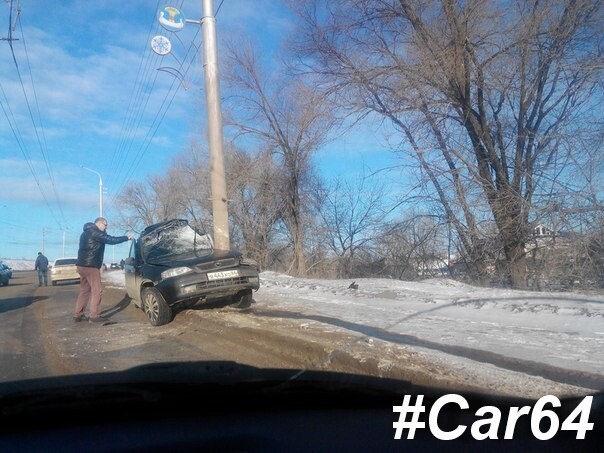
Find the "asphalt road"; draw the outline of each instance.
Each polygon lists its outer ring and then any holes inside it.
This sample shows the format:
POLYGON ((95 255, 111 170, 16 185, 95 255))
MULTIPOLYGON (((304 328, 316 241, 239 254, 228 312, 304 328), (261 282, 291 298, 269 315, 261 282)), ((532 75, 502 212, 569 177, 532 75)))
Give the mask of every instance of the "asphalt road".
MULTIPOLYGON (((309 324, 280 311, 276 313, 258 303, 247 309, 215 305, 177 313, 172 322, 162 327, 151 327, 142 311, 135 307, 123 289, 103 288, 102 314, 110 320, 103 324, 73 321, 72 315, 79 287, 78 283, 64 283, 56 286, 38 287, 36 274, 32 271, 15 272, 9 286, 0 287, 0 383, 40 377, 118 371, 145 364, 179 361, 231 361, 256 367, 300 370, 309 369, 339 371, 393 378, 452 390, 491 391, 495 389, 503 394, 533 397, 537 395, 582 393, 582 389, 563 384, 564 380, 549 381, 503 368, 486 377, 473 371, 471 361, 461 362, 467 364, 453 368, 437 356, 422 353, 421 348, 400 345, 345 329, 324 329, 320 323, 309 324)), ((572 378, 593 382, 593 376, 578 375, 572 378)))
POLYGON ((255 316, 253 308, 241 310, 226 306, 213 306, 177 313, 173 321, 166 326, 152 327, 141 310, 137 309, 123 290, 103 288, 102 315, 108 318, 108 322, 101 324, 73 321, 72 315, 79 287, 78 283, 60 283, 56 286, 38 287, 36 273, 29 271, 15 272, 9 286, 0 289, 0 381, 10 381, 40 377, 111 371, 120 371, 141 364, 176 361, 216 361, 231 360, 244 364, 267 368, 284 368, 293 369, 308 368, 371 373, 376 364, 359 363, 344 353, 335 358, 331 354, 333 348, 344 347, 352 341, 349 336, 311 331, 282 320, 264 316, 255 316))

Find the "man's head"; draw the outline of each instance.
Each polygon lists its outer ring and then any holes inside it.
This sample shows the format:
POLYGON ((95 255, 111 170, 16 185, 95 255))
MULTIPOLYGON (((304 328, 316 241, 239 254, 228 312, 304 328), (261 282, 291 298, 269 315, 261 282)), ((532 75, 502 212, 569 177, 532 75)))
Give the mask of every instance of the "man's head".
POLYGON ((102 217, 98 217, 94 222, 101 231, 105 231, 107 227, 107 221, 106 219, 102 217))

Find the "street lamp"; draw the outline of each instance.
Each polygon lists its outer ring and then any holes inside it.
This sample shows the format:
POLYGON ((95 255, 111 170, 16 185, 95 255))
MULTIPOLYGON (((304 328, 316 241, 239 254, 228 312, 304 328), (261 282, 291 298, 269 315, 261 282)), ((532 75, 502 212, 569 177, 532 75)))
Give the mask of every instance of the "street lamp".
POLYGON ((102 188, 103 184, 102 183, 102 178, 100 174, 96 171, 81 165, 81 168, 96 174, 99 178, 99 217, 103 217, 103 207, 102 188))

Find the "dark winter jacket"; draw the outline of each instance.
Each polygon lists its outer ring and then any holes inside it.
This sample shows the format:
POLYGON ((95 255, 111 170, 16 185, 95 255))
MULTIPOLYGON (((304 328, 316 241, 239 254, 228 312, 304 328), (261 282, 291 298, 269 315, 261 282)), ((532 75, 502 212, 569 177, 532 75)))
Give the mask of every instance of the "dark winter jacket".
POLYGON ((128 241, 128 236, 110 236, 105 232, 101 231, 95 223, 89 222, 84 225, 83 232, 80 237, 78 256, 76 264, 83 267, 91 267, 100 269, 104 258, 105 244, 114 245, 128 241))
POLYGON ((43 254, 39 254, 36 259, 35 264, 35 270, 40 270, 44 271, 48 270, 48 264, 49 264, 48 260, 43 254))

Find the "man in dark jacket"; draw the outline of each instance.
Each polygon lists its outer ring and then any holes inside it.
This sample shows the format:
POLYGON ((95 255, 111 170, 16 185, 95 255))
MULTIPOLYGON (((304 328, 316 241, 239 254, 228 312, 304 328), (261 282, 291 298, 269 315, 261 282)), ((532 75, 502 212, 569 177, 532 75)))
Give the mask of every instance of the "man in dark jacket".
POLYGON ((78 256, 76 264, 80 279, 80 288, 73 317, 75 322, 87 320, 84 311, 89 305, 89 322, 102 322, 106 320, 100 316, 100 308, 102 293, 100 270, 104 258, 105 244, 115 245, 132 239, 133 235, 121 236, 111 236, 106 233, 107 225, 107 219, 100 217, 92 223, 86 223, 83 228, 83 232, 80 237, 78 256))
POLYGON ((40 252, 39 252, 35 262, 35 268, 38 272, 39 286, 43 286, 41 285, 47 286, 47 282, 48 266, 49 263, 47 258, 40 252))

